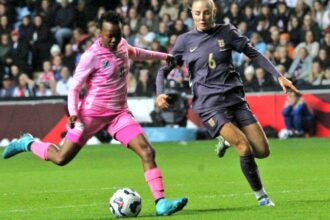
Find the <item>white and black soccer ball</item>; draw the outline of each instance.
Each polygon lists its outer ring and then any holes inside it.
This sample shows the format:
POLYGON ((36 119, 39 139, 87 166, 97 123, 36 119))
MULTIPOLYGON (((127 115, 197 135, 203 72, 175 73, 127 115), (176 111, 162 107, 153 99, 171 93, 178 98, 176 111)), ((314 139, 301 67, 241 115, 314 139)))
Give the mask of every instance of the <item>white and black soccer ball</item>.
POLYGON ((142 207, 142 203, 140 195, 135 191, 129 188, 123 188, 119 189, 111 196, 109 204, 109 208, 112 213, 115 217, 137 217, 140 212, 142 207))
POLYGON ((288 139, 290 134, 290 131, 285 128, 281 130, 280 131, 278 134, 279 139, 284 140, 284 139, 288 139))

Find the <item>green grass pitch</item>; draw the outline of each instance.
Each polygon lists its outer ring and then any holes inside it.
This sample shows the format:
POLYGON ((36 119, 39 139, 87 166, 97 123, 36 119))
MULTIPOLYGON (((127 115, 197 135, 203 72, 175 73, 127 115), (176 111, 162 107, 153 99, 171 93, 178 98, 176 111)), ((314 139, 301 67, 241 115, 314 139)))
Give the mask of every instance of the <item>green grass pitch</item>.
MULTIPOLYGON (((189 197, 189 202, 184 210, 166 218, 177 219, 226 219, 330 219, 330 139, 311 139, 271 140, 271 156, 265 160, 257 160, 265 188, 272 200, 276 203, 276 207, 258 207, 254 197, 240 170, 239 159, 233 148, 229 150, 223 159, 216 158, 214 151, 215 141, 200 141, 184 143, 154 143, 157 154, 158 165, 162 169, 167 198, 175 198, 183 195, 189 197)), ((108 202, 110 195, 119 187, 130 187, 139 192, 142 198, 142 211, 137 219, 160 219, 154 216, 154 206, 151 194, 144 180, 142 167, 139 158, 132 152, 118 145, 87 146, 68 166, 58 167, 50 163, 42 161, 30 153, 21 154, 8 160, 0 159, 0 219, 48 219, 114 219, 108 208, 108 202)))

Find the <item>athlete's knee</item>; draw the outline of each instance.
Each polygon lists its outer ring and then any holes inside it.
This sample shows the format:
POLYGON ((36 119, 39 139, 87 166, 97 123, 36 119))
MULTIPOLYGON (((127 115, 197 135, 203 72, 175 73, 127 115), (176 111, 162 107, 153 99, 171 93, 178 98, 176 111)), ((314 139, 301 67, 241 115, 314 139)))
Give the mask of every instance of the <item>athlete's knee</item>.
POLYGON ((56 165, 60 166, 64 166, 70 162, 71 160, 71 158, 67 158, 61 155, 58 155, 53 161, 56 165))
POLYGON ((146 143, 142 143, 140 144, 142 149, 141 154, 141 158, 146 161, 154 160, 156 155, 155 150, 149 145, 151 144, 146 143))
POLYGON ((238 137, 240 138, 237 138, 231 143, 236 149, 240 154, 241 155, 247 155, 251 152, 250 147, 250 145, 246 138, 242 137, 238 137))
POLYGON ((268 146, 266 147, 262 150, 258 152, 254 152, 254 156, 259 159, 263 159, 269 157, 270 155, 270 151, 268 146))

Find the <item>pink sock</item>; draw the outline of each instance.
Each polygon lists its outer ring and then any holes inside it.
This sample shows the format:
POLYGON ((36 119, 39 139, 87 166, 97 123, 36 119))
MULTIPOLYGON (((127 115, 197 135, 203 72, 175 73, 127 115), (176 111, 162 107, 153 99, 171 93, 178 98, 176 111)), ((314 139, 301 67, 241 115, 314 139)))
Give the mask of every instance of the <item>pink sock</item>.
POLYGON ((43 160, 48 160, 48 148, 53 144, 49 143, 41 142, 36 142, 36 141, 32 143, 30 148, 33 154, 34 154, 43 160))
POLYGON ((159 168, 155 168, 150 170, 149 170, 144 173, 145 178, 147 182, 155 200, 155 201, 163 197, 164 197, 164 190, 162 176, 161 172, 159 168))

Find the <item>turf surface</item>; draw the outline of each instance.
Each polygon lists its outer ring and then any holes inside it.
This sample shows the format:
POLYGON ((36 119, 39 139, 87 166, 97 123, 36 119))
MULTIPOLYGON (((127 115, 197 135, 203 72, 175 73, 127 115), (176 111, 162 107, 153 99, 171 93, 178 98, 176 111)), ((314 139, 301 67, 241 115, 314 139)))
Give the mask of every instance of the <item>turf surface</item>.
MULTIPOLYGON (((154 144, 157 154, 158 164, 163 172, 167 198, 174 198, 184 195, 189 198, 189 203, 184 210, 170 217, 172 219, 307 219, 330 219, 330 139, 295 139, 283 141, 271 140, 271 158, 257 161, 262 176, 264 185, 271 198, 276 204, 276 208, 264 207, 258 207, 254 197, 240 170, 238 157, 233 149, 229 149, 224 158, 220 159, 215 156, 214 149, 215 141, 203 141, 183 143, 170 143, 154 144)), ((138 219, 155 219, 153 201, 149 189, 145 183, 141 164, 139 159, 133 153, 118 145, 88 146, 79 154, 75 160, 65 167, 58 167, 40 160, 30 153, 21 154, 8 160, 0 159, 0 219, 109 219, 113 218, 108 209, 108 202, 110 195, 119 187, 130 187, 139 192, 142 197, 143 207, 138 219)))

